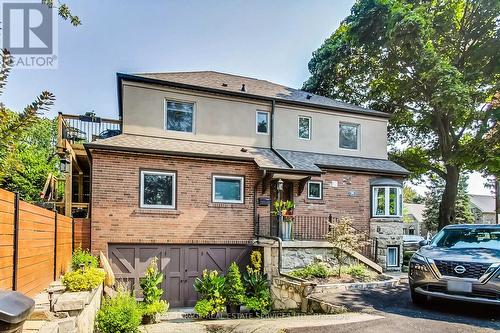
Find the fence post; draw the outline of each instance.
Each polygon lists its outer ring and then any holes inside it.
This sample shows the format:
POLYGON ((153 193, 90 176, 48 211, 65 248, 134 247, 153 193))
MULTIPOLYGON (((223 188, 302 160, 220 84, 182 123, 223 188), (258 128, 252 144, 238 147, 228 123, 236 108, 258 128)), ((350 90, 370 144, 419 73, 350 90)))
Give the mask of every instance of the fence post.
POLYGON ((56 209, 54 212, 54 230, 55 228, 54 237, 54 263, 53 276, 53 280, 56 280, 57 278, 57 242, 58 218, 58 214, 56 209))
POLYGON ((72 253, 74 252, 75 246, 75 222, 74 218, 71 219, 72 233, 72 253))
POLYGON ((13 267, 12 284, 12 288, 14 291, 17 290, 17 279, 18 261, 19 239, 19 193, 15 191, 14 196, 14 215, 13 246, 13 267))

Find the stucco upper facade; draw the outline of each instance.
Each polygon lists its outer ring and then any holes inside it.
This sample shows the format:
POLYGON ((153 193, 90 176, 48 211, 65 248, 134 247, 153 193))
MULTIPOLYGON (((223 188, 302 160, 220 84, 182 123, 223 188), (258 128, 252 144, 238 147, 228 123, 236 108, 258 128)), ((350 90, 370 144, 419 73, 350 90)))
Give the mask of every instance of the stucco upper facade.
MULTIPOLYGON (((123 129, 124 134, 142 135, 205 142, 231 144, 250 147, 271 148, 271 136, 273 136, 273 148, 290 150, 380 159, 387 159, 387 118, 343 111, 328 110, 311 105, 299 106, 286 103, 263 100, 199 91, 164 85, 122 80, 120 86, 123 129), (166 129, 166 101, 193 103, 194 107, 192 132, 181 132, 166 129), (339 147, 339 123, 358 124, 358 149, 344 149, 339 147), (269 119, 269 127, 274 127, 266 133, 258 133, 256 126, 257 112, 267 112, 269 119), (310 139, 298 138, 298 117, 310 117, 310 139)), ((247 83, 248 89, 252 89, 252 85, 247 83)))

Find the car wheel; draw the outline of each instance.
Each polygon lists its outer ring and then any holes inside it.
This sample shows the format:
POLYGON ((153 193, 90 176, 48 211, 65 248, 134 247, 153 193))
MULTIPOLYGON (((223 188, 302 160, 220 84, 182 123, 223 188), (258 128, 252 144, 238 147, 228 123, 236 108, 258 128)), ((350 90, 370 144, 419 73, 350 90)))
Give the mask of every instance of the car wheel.
POLYGON ((412 302, 417 305, 425 305, 427 302, 427 297, 428 296, 417 293, 412 287, 410 290, 410 294, 412 302))

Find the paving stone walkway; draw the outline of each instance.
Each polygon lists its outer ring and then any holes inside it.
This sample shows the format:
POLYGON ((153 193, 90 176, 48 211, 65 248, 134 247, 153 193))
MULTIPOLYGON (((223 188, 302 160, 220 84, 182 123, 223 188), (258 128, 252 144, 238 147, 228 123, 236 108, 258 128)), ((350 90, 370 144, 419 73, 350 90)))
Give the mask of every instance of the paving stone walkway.
POLYGON ((316 327, 329 327, 337 325, 355 323, 382 319, 383 317, 369 314, 349 313, 334 315, 299 315, 291 317, 268 318, 234 319, 228 320, 224 319, 199 321, 180 317, 176 319, 170 314, 169 319, 158 324, 141 326, 141 331, 145 333, 159 333, 168 332, 191 333, 242 333, 246 332, 261 333, 275 333, 284 332, 289 329, 299 329, 304 328, 305 333, 307 328, 316 327))

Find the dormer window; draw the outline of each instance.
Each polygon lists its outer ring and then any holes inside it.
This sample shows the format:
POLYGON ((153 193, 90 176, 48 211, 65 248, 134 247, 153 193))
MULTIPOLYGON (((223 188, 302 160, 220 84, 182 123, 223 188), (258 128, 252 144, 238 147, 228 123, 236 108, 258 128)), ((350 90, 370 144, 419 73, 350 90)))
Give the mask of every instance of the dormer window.
POLYGON ((170 131, 189 132, 193 132, 194 124, 194 103, 166 100, 165 121, 165 128, 170 131))
POLYGON ((347 123, 339 123, 339 147, 344 149, 348 149, 355 150, 359 149, 359 124, 347 123))

